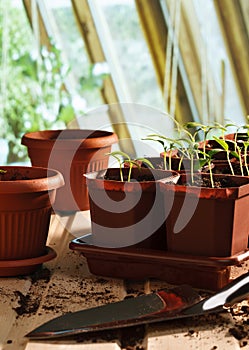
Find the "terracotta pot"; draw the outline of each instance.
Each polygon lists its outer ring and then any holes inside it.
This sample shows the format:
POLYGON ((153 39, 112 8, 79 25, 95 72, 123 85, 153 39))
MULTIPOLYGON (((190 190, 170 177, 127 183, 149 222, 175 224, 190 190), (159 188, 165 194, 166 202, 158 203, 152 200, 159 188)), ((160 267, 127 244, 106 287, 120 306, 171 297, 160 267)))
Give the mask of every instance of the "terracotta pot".
MULTIPOLYGON (((164 195, 166 212, 170 212, 166 220, 166 230, 168 251, 170 252, 203 256, 228 257, 242 252, 247 249, 249 228, 249 219, 248 215, 249 199, 249 178, 240 176, 225 176, 231 178, 236 183, 236 187, 222 188, 210 188, 181 185, 175 185, 159 184, 164 195), (171 208, 168 207, 168 203, 173 203, 171 208)), ((225 177, 224 175, 214 175, 214 179, 220 179, 225 177)), ((185 181, 186 175, 181 175, 180 183, 185 181)), ((210 176, 207 174, 201 174, 202 178, 210 176)))
POLYGON ((5 272, 3 271, 9 264, 9 267, 16 268, 15 261, 17 261, 19 267, 28 267, 27 259, 40 258, 35 263, 41 264, 43 255, 46 262, 46 255, 54 256, 46 247, 46 243, 50 221, 52 204, 55 202, 56 190, 64 184, 63 176, 57 171, 45 168, 14 166, 3 166, 0 168, 7 172, 0 175, 0 276, 5 272), (26 260, 23 266, 21 260, 26 260))
MULTIPOLYGON (((89 194, 93 241, 96 246, 116 248, 129 246, 144 247, 155 249, 166 249, 165 230, 165 224, 163 206, 163 199, 158 186, 158 180, 167 178, 178 175, 174 172, 141 168, 132 168, 132 182, 117 181, 120 169, 110 168, 107 172, 108 179, 100 178, 100 172, 86 174, 87 183, 89 194), (139 182, 139 176, 146 176, 145 181, 139 182)), ((126 176, 129 170, 128 168, 123 168, 123 174, 126 176)))
POLYGON ((107 168, 109 158, 105 155, 111 151, 111 146, 118 141, 116 134, 107 131, 93 130, 81 130, 67 129, 65 130, 49 130, 27 133, 22 137, 22 144, 28 147, 28 154, 31 160, 32 165, 47 167, 58 170, 63 174, 65 181, 65 186, 58 191, 55 203, 53 207, 55 211, 62 212, 72 212, 89 209, 88 195, 85 181, 83 174, 90 171, 96 171, 102 169, 107 168))
POLYGON ((239 140, 240 144, 241 142, 248 141, 249 139, 249 135, 245 132, 240 132, 236 133, 232 133, 224 135, 224 137, 226 140, 230 140, 234 141, 235 139, 235 135, 238 142, 239 140))

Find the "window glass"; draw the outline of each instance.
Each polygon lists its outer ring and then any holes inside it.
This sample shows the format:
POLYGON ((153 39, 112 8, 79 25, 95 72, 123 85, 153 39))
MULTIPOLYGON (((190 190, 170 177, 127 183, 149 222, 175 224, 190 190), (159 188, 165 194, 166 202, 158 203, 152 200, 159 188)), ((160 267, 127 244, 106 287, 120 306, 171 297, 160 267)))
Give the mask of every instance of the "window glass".
POLYGON ((34 114, 37 115, 33 106, 36 92, 32 77, 34 72, 34 67, 31 53, 34 46, 33 36, 21 0, 12 1, 4 0, 0 2, 0 75, 1 79, 0 90, 0 148, 1 148, 0 159, 1 164, 16 163, 27 159, 26 150, 20 144, 22 133, 36 123, 34 114))
MULTIPOLYGON (((0 127, 1 163, 16 163, 29 162, 26 147, 21 145, 21 137, 26 132, 47 129, 65 128, 68 122, 73 119, 75 114, 84 103, 84 99, 77 98, 78 106, 72 106, 72 97, 83 96, 76 93, 69 94, 64 87, 67 83, 68 73, 68 65, 64 63, 63 51, 57 48, 57 42, 52 35, 51 25, 49 28, 49 34, 56 45, 52 45, 50 51, 44 47, 39 49, 40 42, 36 24, 34 26, 36 35, 33 34, 23 4, 21 0, 10 1, 6 0, 0 2, 1 9, 0 14, 0 56, 1 60, 0 71, 1 80, 0 89, 0 106, 1 110, 0 127)), ((43 5, 41 7, 41 13, 50 25, 51 19, 49 20, 43 5)), ((32 18, 37 17, 37 14, 32 13, 32 18)), ((41 0, 38 5, 42 5, 41 0)), ((65 52, 70 51, 68 48, 65 52)), ((75 65, 79 66, 79 62, 75 65)))
POLYGON ((90 64, 84 43, 84 41, 78 29, 73 12, 72 5, 70 0, 58 0, 54 1, 46 0, 43 2, 45 3, 48 16, 43 17, 44 21, 51 27, 52 33, 58 43, 59 42, 64 58, 70 67, 71 73, 68 80, 68 88, 73 96, 76 109, 80 109, 80 105, 82 105, 82 109, 102 103, 102 101, 99 90, 98 79, 96 69, 90 64))
POLYGON ((221 79, 221 65, 222 59, 225 63, 225 96, 224 115, 225 119, 233 120, 239 123, 244 123, 245 121, 242 109, 240 103, 234 80, 232 73, 231 67, 225 45, 219 25, 214 5, 213 0, 193 0, 196 12, 201 29, 201 33, 207 50, 207 58, 215 79, 218 90, 221 94, 221 88, 222 84, 221 79))
POLYGON ((125 102, 131 102, 144 104, 162 108, 163 104, 162 99, 162 95, 156 79, 155 72, 149 51, 142 32, 135 4, 133 0, 94 0, 95 7, 101 11, 102 19, 100 22, 101 16, 96 16, 92 9, 92 12, 98 25, 98 29, 100 37, 104 33, 108 33, 109 37, 106 42, 103 36, 101 38, 102 42, 107 46, 106 49, 112 51, 112 57, 115 57, 115 63, 108 60, 111 70, 113 66, 116 67, 116 71, 121 70, 119 77, 123 86, 128 90, 129 94, 125 102))

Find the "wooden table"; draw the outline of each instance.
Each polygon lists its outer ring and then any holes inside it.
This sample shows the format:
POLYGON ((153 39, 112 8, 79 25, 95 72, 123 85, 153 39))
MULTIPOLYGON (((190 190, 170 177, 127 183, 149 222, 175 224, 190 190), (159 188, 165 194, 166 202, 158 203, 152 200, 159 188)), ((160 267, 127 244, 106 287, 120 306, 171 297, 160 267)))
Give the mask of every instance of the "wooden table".
MULTIPOLYGON (((238 315, 234 317, 229 313, 163 323, 120 330, 98 333, 91 335, 43 341, 30 341, 24 336, 39 325, 65 312, 74 311, 115 301, 121 300, 128 294, 135 296, 140 293, 148 293, 152 290, 170 286, 165 282, 155 281, 126 281, 91 275, 84 257, 68 248, 70 240, 76 236, 80 236, 90 231, 89 212, 85 211, 72 216, 60 217, 53 214, 48 239, 48 245, 55 249, 57 253, 57 258, 43 265, 43 269, 32 276, 9 278, 0 278, 0 350, 7 350, 72 350, 118 350, 123 349, 146 350, 191 350, 200 349, 204 350, 221 349, 227 350, 232 349, 249 349, 249 338, 245 333, 243 339, 237 340, 239 331, 249 332, 249 325, 242 324, 243 320, 240 314, 241 307, 249 307, 248 300, 238 305, 238 315)), ((234 276, 240 275, 249 269, 247 262, 233 270, 234 276)))

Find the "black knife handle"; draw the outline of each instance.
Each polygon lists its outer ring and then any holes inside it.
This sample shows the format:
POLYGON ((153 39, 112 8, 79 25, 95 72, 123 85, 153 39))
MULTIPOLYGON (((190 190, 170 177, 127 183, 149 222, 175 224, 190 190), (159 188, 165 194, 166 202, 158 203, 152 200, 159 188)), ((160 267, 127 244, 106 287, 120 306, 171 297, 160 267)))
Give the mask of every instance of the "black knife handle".
POLYGON ((249 272, 246 273, 237 278, 226 286, 221 292, 224 290, 228 293, 226 300, 225 305, 232 305, 243 300, 245 297, 249 297, 249 272))

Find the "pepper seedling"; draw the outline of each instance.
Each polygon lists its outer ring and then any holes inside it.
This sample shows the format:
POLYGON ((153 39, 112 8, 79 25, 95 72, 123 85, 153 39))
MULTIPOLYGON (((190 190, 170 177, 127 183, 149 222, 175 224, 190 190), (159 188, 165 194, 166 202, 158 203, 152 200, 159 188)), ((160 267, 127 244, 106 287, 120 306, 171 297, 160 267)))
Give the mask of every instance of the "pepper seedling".
POLYGON ((249 141, 244 141, 244 162, 247 174, 248 177, 249 175, 249 171, 248 164, 247 160, 248 154, 249 141))
POLYGON ((118 162, 119 163, 120 179, 123 183, 124 179, 123 172, 123 164, 125 163, 129 164, 129 169, 128 173, 127 182, 130 182, 131 180, 131 173, 133 166, 138 166, 136 167, 141 168, 141 165, 138 163, 140 162, 144 163, 150 167, 150 168, 154 168, 154 167, 151 162, 147 159, 145 158, 141 158, 131 159, 129 155, 127 153, 120 151, 116 151, 112 152, 106 154, 109 156, 111 156, 115 158, 118 162))
POLYGON ((212 159, 213 155, 217 152, 214 150, 212 150, 207 153, 205 155, 203 151, 199 151, 199 153, 203 154, 204 158, 202 160, 202 164, 200 165, 205 166, 203 165, 208 164, 208 167, 210 178, 211 187, 214 188, 214 182, 212 168, 212 159))
MULTIPOLYGON (((227 142, 223 139, 220 139, 214 136, 215 137, 213 137, 222 148, 226 152, 226 156, 231 172, 232 175, 234 175, 234 172, 230 158, 230 154, 231 154, 238 159, 240 159, 240 163, 241 165, 241 160, 239 154, 235 151, 233 151, 229 150, 229 146, 227 142)), ((216 150, 219 151, 219 149, 216 150)))
POLYGON ((151 134, 142 140, 149 140, 159 142, 163 147, 163 151, 164 151, 163 155, 164 155, 163 159, 164 163, 164 169, 167 170, 167 164, 166 159, 167 153, 169 156, 169 170, 172 170, 171 158, 173 150, 174 149, 176 144, 180 145, 181 147, 181 143, 177 140, 167 137, 163 135, 157 134, 151 134), (168 143, 165 142, 167 141, 168 143))
POLYGON ((218 123, 214 123, 213 125, 207 125, 195 122, 189 122, 185 124, 184 123, 184 127, 188 129, 195 128, 196 130, 193 136, 195 140, 200 131, 204 132, 203 133, 203 156, 205 157, 207 156, 206 149, 206 145, 208 134, 214 129, 219 129, 224 134, 225 130, 226 132, 226 127, 225 127, 218 123))

